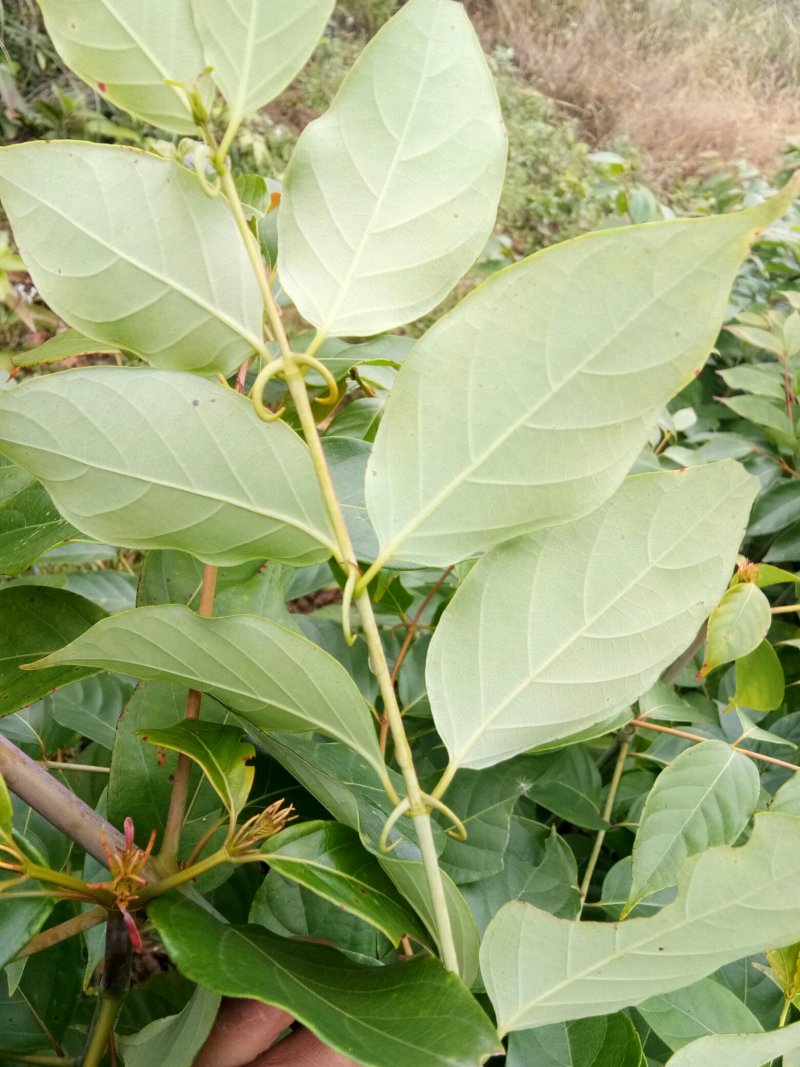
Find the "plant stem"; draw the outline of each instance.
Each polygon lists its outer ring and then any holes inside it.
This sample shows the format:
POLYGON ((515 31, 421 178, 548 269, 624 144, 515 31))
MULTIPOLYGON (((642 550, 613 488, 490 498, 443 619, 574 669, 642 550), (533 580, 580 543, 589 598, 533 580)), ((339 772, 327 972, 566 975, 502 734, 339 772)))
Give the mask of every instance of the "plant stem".
POLYGON ((105 867, 107 862, 102 846, 101 830, 105 832, 107 844, 114 851, 120 851, 125 847, 124 836, 61 783, 4 737, 0 735, 0 772, 11 790, 58 829, 64 833, 105 867))
POLYGON ((124 998, 130 986, 132 947, 126 926, 121 912, 112 910, 109 914, 106 932, 105 957, 101 989, 94 1018, 83 1056, 82 1067, 99 1067, 112 1038, 115 1024, 124 998))
POLYGON ((100 766, 88 765, 65 762, 42 760, 39 765, 52 770, 80 772, 110 774, 110 768, 100 766))
POLYGON ((201 861, 178 871, 164 878, 145 887, 137 896, 137 906, 195 879, 205 872, 225 863, 234 862, 224 847, 201 861))
MULTIPOLYGON (((178 759, 173 784, 168 815, 163 835, 159 858, 168 869, 177 869, 180 837, 185 817, 188 798, 192 763, 188 756, 180 753, 178 759)), ((218 570, 215 566, 207 564, 204 567, 198 612, 201 616, 208 617, 212 616, 218 570)), ((190 720, 197 720, 200 714, 201 694, 198 690, 189 689, 187 696, 185 719, 190 720)))
MULTIPOLYGON (((632 719, 629 725, 638 728, 643 728, 679 737, 695 742, 704 742, 711 739, 690 733, 690 732, 653 723, 640 717, 632 719)), ((800 766, 741 747, 737 743, 731 746, 736 751, 755 760, 767 763, 794 771, 800 770, 800 766)))
POLYGON ((68 920, 37 934, 16 956, 14 960, 20 960, 50 947, 106 921, 108 913, 104 907, 94 907, 68 920))
MULTIPOLYGON (((613 811, 613 807, 631 742, 630 736, 626 736, 621 740, 603 812, 603 818, 606 823, 610 823, 613 811)), ((580 889, 581 903, 585 902, 607 830, 602 828, 597 835, 591 853, 589 857, 580 889)))
MULTIPOLYGON (((371 666, 377 679, 394 744, 395 756, 405 784, 410 814, 416 829, 433 911, 439 945, 445 967, 457 974, 458 964, 442 876, 438 863, 429 812, 424 802, 371 601, 364 588, 355 599, 369 653, 371 666)), ((278 344, 285 367, 284 375, 301 425, 336 541, 337 550, 334 557, 348 574, 358 570, 354 549, 333 484, 302 373, 293 358, 293 353, 266 275, 260 253, 246 220, 234 181, 225 161, 217 159, 222 187, 255 272, 272 334, 278 344)), ((383 784, 388 785, 388 774, 383 784)))

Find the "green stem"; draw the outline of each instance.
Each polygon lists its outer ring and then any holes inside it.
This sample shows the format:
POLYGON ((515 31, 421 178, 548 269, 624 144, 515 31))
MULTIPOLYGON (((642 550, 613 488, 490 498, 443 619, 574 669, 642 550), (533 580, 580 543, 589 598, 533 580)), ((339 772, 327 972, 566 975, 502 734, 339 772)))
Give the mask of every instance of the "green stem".
MULTIPOLYGON (((620 742, 619 749, 603 813, 603 818, 606 823, 610 822, 621 778, 631 742, 630 736, 626 736, 620 742)), ((585 902, 607 830, 603 829, 598 832, 586 868, 580 890, 581 904, 585 902)))
MULTIPOLYGON (((372 669, 377 679, 394 745, 395 757, 403 778, 409 803, 409 813, 416 829, 436 926, 437 937, 444 964, 448 970, 458 973, 458 963, 442 876, 438 863, 429 810, 425 805, 371 601, 364 585, 355 599, 369 653, 372 669)), ((284 364, 284 374, 302 428, 338 547, 334 557, 348 574, 357 567, 354 549, 333 484, 302 373, 297 365, 266 275, 260 253, 247 223, 232 175, 223 161, 220 171, 221 183, 257 277, 271 331, 278 344, 284 364)), ((384 786, 390 786, 388 774, 384 777, 384 786)))
MULTIPOLYGON (((192 760, 184 754, 179 753, 171 794, 170 806, 164 831, 159 858, 165 867, 172 870, 177 868, 180 837, 186 813, 192 766, 192 760)), ((212 616, 218 571, 215 566, 205 564, 203 574, 198 612, 202 617, 212 616)), ((185 717, 188 721, 199 719, 202 696, 198 690, 190 689, 187 694, 185 717)))
POLYGON ((105 908, 96 907, 83 912, 75 917, 39 933, 16 955, 15 960, 23 959, 89 929, 106 921, 108 912, 105 908))
POLYGON ((234 862, 224 847, 203 860, 149 885, 141 890, 137 897, 137 907, 144 904, 150 900, 197 878, 202 874, 224 863, 234 862))

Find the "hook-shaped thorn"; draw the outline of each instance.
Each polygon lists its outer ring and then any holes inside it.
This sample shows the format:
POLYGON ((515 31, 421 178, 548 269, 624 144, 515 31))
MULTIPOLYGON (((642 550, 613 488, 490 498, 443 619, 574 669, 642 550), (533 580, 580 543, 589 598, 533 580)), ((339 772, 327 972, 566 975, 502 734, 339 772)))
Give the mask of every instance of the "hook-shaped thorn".
POLYGON ((270 362, 261 370, 252 386, 249 396, 259 418, 266 422, 273 422, 279 420, 286 410, 283 405, 275 413, 265 406, 263 398, 264 392, 269 381, 284 372, 284 360, 281 358, 270 362))
POLYGON ((402 838, 398 838, 393 844, 389 845, 388 842, 389 835, 394 826, 397 822, 408 810, 410 806, 410 801, 405 797, 393 810, 384 826, 379 839, 379 850, 384 853, 392 852, 399 844, 402 838))

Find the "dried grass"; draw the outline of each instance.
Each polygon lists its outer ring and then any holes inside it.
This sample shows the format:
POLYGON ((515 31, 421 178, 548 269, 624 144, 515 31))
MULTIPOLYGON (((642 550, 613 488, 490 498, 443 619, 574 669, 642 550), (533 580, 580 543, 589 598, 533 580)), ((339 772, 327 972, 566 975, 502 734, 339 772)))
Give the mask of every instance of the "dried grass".
POLYGON ((466 0, 486 46, 510 46, 520 71, 534 86, 562 103, 579 121, 584 137, 599 145, 625 137, 638 146, 651 173, 665 182, 698 169, 712 155, 727 160, 743 157, 768 172, 773 170, 786 138, 800 133, 800 5, 794 0, 558 0, 466 0))

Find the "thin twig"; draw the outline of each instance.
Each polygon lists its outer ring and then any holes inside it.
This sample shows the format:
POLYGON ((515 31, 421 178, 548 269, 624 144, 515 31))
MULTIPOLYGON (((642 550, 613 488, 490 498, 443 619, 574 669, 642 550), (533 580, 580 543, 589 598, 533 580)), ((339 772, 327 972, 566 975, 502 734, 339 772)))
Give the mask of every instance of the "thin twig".
MULTIPOLYGON (((613 808, 631 741, 631 736, 624 736, 620 744, 603 812, 603 818, 606 823, 610 824, 613 808)), ((591 853, 588 860, 580 890, 581 904, 585 902, 607 830, 602 828, 597 834, 591 853)))
POLYGON ((19 952, 15 959, 23 959, 72 937, 106 921, 108 913, 107 909, 98 906, 90 909, 68 920, 39 933, 19 952))
POLYGON ((46 760, 37 761, 43 766, 49 769, 64 771, 110 774, 110 768, 102 766, 98 766, 46 760))
MULTIPOLYGON (((423 615, 433 598, 450 575, 454 569, 452 565, 447 567, 423 600, 407 628, 405 638, 393 667, 390 675, 392 686, 396 685, 400 669, 418 629, 423 615)), ((380 744, 381 752, 385 755, 390 726, 388 718, 385 714, 380 717, 380 744)))
MULTIPOLYGON (((163 836, 159 857, 166 866, 177 869, 179 843, 186 812, 192 766, 192 759, 180 752, 174 777, 169 810, 163 836)), ((218 570, 215 566, 207 564, 204 567, 198 612, 201 616, 208 617, 212 616, 218 570)), ((197 690, 189 689, 186 703, 185 720, 199 720, 202 695, 197 690)))
MULTIPOLYGON (((675 736, 695 742, 705 742, 712 739, 685 731, 650 722, 641 718, 633 718, 629 725, 635 727, 643 728, 675 736)), ((735 750, 755 760, 764 762, 794 771, 800 770, 800 766, 751 750, 740 747, 738 743, 730 746, 735 750)))

